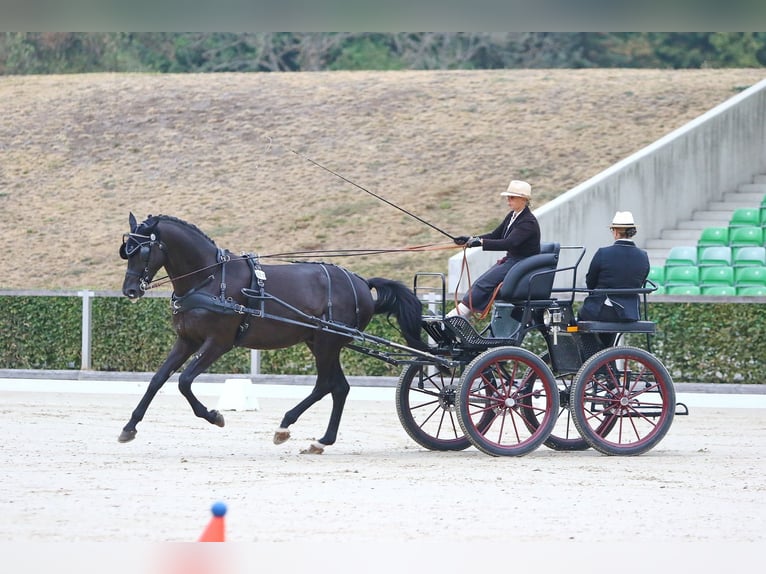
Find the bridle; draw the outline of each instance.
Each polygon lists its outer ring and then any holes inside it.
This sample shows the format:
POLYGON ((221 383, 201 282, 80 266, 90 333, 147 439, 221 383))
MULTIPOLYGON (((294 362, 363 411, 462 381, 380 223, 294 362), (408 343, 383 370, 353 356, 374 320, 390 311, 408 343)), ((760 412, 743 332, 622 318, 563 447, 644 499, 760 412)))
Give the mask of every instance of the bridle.
MULTIPOLYGON (((139 289, 143 292, 159 287, 172 280, 169 276, 165 276, 153 282, 149 266, 149 262, 152 248, 156 245, 163 253, 167 254, 167 246, 153 233, 147 235, 134 232, 123 234, 123 243, 120 249, 120 256, 127 260, 137 252, 144 266, 143 272, 138 272, 130 269, 126 269, 126 275, 139 278, 139 289)), ((175 277, 174 279, 181 279, 215 267, 221 266, 232 259, 230 255, 225 255, 219 250, 217 262, 175 277)), ((242 259, 249 259, 253 256, 243 254, 242 259)), ((214 277, 210 276, 209 281, 214 277)))
POLYGON ((149 267, 149 262, 152 248, 156 245, 159 249, 165 253, 167 252, 165 244, 153 233, 146 235, 134 232, 123 234, 123 244, 120 250, 120 256, 124 259, 128 259, 138 252, 141 261, 144 265, 143 272, 139 272, 129 269, 126 270, 126 275, 139 277, 139 287, 142 292, 146 292, 150 288, 151 274, 149 267))

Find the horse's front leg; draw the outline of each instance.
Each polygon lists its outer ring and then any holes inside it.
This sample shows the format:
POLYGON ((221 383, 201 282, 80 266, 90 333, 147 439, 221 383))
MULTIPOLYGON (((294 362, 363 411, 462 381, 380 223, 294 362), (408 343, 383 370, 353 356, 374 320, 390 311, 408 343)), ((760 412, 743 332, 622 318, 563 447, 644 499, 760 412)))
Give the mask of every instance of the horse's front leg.
POLYGON ((134 439, 137 433, 136 426, 143 418, 151 402, 159 390, 173 373, 180 368, 196 348, 195 344, 179 337, 175 342, 173 347, 163 363, 152 378, 144 394, 118 438, 121 443, 128 442, 134 439))
POLYGON ((225 423, 223 415, 218 410, 208 410, 192 392, 191 386, 195 378, 209 367, 226 352, 230 350, 231 346, 223 348, 209 341, 206 341, 189 364, 179 376, 178 388, 181 393, 188 401, 195 415, 206 420, 212 424, 220 427, 224 427, 225 423))

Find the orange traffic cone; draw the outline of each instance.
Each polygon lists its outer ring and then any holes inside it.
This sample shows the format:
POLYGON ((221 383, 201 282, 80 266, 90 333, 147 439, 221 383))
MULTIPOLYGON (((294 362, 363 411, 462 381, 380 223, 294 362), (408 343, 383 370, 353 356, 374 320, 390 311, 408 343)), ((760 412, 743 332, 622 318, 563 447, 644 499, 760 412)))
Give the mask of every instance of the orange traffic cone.
POLYGON ((216 502, 211 509, 213 516, 208 525, 200 537, 199 542, 225 542, 224 525, 224 515, 226 514, 227 508, 223 502, 216 502))

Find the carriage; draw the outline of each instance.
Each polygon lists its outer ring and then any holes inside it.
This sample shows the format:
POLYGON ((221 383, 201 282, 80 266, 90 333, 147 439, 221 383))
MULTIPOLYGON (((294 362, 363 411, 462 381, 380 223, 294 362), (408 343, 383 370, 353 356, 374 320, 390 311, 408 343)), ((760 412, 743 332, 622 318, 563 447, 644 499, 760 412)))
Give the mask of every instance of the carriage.
MULTIPOLYGON (((577 270, 586 250, 580 246, 563 247, 556 243, 542 243, 541 253, 523 260, 509 271, 493 304, 490 323, 480 333, 463 317, 444 317, 444 278, 436 314, 423 315, 423 327, 435 345, 434 354, 452 357, 455 363, 450 370, 436 370, 427 361, 415 362, 405 369, 397 385, 396 402, 399 419, 410 436, 424 447, 436 450, 459 450, 471 445, 492 456, 524 455, 542 444, 557 451, 593 449, 608 455, 636 455, 648 451, 661 441, 671 426, 675 414, 689 414, 685 405, 676 401, 671 375, 651 352, 651 337, 657 325, 647 319, 647 295, 657 288, 651 281, 641 289, 590 290, 575 287, 577 270), (632 322, 577 321, 574 309, 576 294, 636 294, 642 297, 642 320, 632 322), (522 347, 530 332, 541 333, 546 351, 538 356, 522 347), (575 251, 575 262, 569 266, 558 266, 561 250, 575 251), (554 288, 555 277, 569 273, 572 286, 554 288), (645 348, 623 344, 626 337, 645 339, 645 348), (606 333, 611 342, 601 340, 606 333)), ((416 294, 423 277, 418 275, 414 283, 416 294)))
POLYGON ((646 318, 646 295, 657 287, 618 291, 643 295, 643 319, 629 324, 577 320, 574 311, 576 294, 595 292, 576 287, 577 268, 586 250, 545 242, 540 254, 524 259, 510 270, 493 305, 491 320, 480 332, 463 317, 445 317, 446 291, 443 273, 417 273, 411 290, 397 282, 379 278, 366 280, 340 267, 322 263, 264 264, 252 253, 236 256, 220 248, 195 226, 169 216, 151 216, 139 225, 131 213, 129 233, 124 236, 119 254, 129 262, 122 291, 133 301, 148 289, 162 283, 152 279, 163 266, 174 289, 171 304, 177 340, 118 438, 120 442, 131 441, 153 397, 174 371, 183 366, 178 385, 197 416, 224 427, 222 413, 207 409, 191 392, 193 379, 233 346, 272 349, 307 343, 317 361, 317 383, 308 397, 286 413, 273 438, 278 445, 290 438, 289 428, 307 409, 329 393, 334 403, 325 435, 302 452, 319 453, 334 443, 349 387, 340 364, 339 353, 344 346, 403 368, 396 389, 396 408, 400 422, 413 441, 430 450, 462 450, 472 445, 492 456, 522 456, 543 444, 558 451, 593 449, 608 455, 639 455, 651 449, 666 435, 677 411, 685 415, 685 406, 677 402, 671 375, 650 350, 650 338, 657 326, 646 318), (395 314, 407 344, 402 344, 363 332, 374 313, 395 314), (540 333, 547 350, 538 355, 523 346, 531 333, 540 333), (646 335, 646 348, 622 344, 624 336, 646 335), (561 251, 572 250, 576 256, 573 265, 559 266, 561 251), (554 287, 557 275, 571 273, 571 286, 554 287), (617 335, 609 345, 602 341, 603 334, 617 335))

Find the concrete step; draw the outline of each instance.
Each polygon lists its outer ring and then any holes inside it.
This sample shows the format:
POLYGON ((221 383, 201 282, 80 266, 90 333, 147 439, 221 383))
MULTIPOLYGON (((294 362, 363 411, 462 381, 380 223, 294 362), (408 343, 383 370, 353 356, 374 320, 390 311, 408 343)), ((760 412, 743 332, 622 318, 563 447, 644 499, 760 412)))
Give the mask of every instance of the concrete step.
POLYGON ((708 204, 707 209, 713 211, 725 211, 732 214, 735 209, 757 207, 761 204, 755 204, 751 201, 739 201, 729 200, 731 201, 711 202, 708 204))
POLYGON ((756 175, 754 178, 753 182, 756 184, 766 184, 766 174, 762 174, 760 175, 756 175))
POLYGON ((684 240, 664 239, 652 238, 654 239, 647 240, 644 246, 644 250, 669 250, 673 247, 679 245, 696 245, 697 241, 695 240, 684 240))
POLYGON ((740 193, 746 193, 751 194, 760 195, 759 202, 760 204, 760 201, 766 193, 766 183, 753 183, 749 184, 743 184, 737 187, 740 193))
POLYGON ((742 191, 742 186, 739 187, 740 191, 723 193, 722 200, 727 203, 737 203, 735 204, 745 203, 744 207, 758 207, 766 194, 766 184, 759 186, 764 188, 764 192, 758 192, 742 191))
POLYGON ((706 210, 701 210, 693 212, 692 217, 692 221, 711 221, 728 223, 734 210, 733 209, 729 211, 718 210, 714 211, 706 210))
POLYGON ((696 244, 701 234, 701 229, 687 228, 682 229, 666 229, 661 232, 660 240, 672 240, 681 243, 689 243, 696 244))
MULTIPOLYGON (((710 220, 700 219, 698 220, 692 220, 682 221, 677 224, 677 229, 690 230, 696 230, 700 231, 705 228, 709 227, 726 226, 726 223, 728 223, 728 218, 724 224, 721 220, 710 220)), ((667 230, 663 230, 662 234, 663 233, 667 230)))

